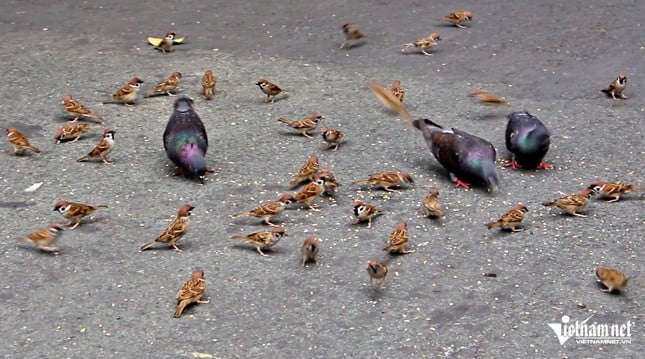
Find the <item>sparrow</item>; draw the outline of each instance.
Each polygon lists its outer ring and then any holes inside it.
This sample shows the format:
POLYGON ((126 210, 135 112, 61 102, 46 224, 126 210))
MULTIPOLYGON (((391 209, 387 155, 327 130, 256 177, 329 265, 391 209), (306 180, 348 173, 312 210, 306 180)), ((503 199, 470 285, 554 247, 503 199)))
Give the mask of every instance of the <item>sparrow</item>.
POLYGON ((58 248, 50 246, 52 245, 63 230, 63 226, 59 223, 49 223, 48 226, 37 230, 29 234, 26 239, 27 239, 35 243, 37 248, 43 251, 48 252, 58 252, 58 248))
POLYGON ((267 255, 261 251, 264 249, 267 249, 273 246, 279 242, 281 238, 287 236, 286 230, 281 227, 274 227, 269 231, 265 231, 257 232, 247 235, 239 235, 231 237, 231 239, 242 240, 256 247, 257 252, 261 255, 266 257, 267 255))
POLYGON ((164 93, 169 96, 176 96, 174 93, 178 86, 180 82, 182 75, 180 72, 173 72, 170 76, 165 79, 157 84, 154 88, 146 93, 143 97, 150 97, 158 93, 164 93))
POLYGON ((515 168, 538 169, 551 169, 553 166, 542 161, 548 151, 550 144, 550 132, 538 118, 525 111, 522 112, 513 112, 507 116, 508 120, 505 136, 506 146, 508 150, 512 153, 512 160, 504 166, 515 168))
POLYGON ((170 31, 165 34, 165 35, 163 39, 156 45, 155 44, 155 48, 165 54, 167 52, 172 52, 172 46, 174 42, 176 35, 175 31, 170 31))
POLYGON ((134 103, 141 85, 144 81, 137 77, 133 77, 129 82, 124 85, 113 94, 112 95, 112 99, 108 101, 104 101, 103 104, 115 103, 119 103, 123 104, 127 106, 133 106, 134 103))
MULTIPOLYGON (((404 43, 401 52, 404 52, 411 48, 418 47, 424 55, 430 56, 433 55, 425 50, 436 46, 441 39, 440 35, 437 33, 432 33, 423 38, 417 40, 417 41, 410 43, 404 43)), ((402 98, 401 101, 402 103, 402 98)))
POLYGON ((75 99, 70 94, 66 94, 62 96, 61 102, 67 113, 74 117, 73 122, 77 121, 80 118, 85 117, 89 117, 97 120, 98 122, 103 123, 103 117, 90 111, 90 110, 79 101, 75 99))
POLYGON ((269 202, 261 205, 249 211, 237 213, 233 215, 233 218, 246 217, 254 217, 262 219, 265 224, 272 226, 278 226, 270 221, 270 219, 282 213, 286 206, 292 203, 295 199, 291 194, 285 194, 276 201, 269 202))
POLYGON ((307 237, 304 241, 301 250, 301 267, 305 267, 307 262, 314 262, 315 266, 319 266, 318 254, 320 247, 320 242, 313 237, 307 237))
POLYGON ((186 234, 188 230, 189 218, 194 207, 188 204, 184 204, 178 208, 177 216, 171 224, 166 228, 162 234, 155 239, 141 246, 139 251, 143 251, 150 248, 158 243, 167 243, 174 251, 181 252, 181 250, 176 243, 186 234))
POLYGON ((294 197, 296 203, 307 205, 311 210, 316 211, 320 211, 317 207, 313 205, 313 201, 318 197, 322 195, 325 190, 324 184, 325 180, 321 176, 317 176, 312 183, 310 182, 299 191, 294 197))
POLYGON ((366 37, 358 28, 358 27, 347 22, 343 24, 342 29, 344 33, 345 37, 345 41, 341 44, 340 49, 341 49, 348 45, 348 49, 354 46, 353 42, 360 39, 366 37))
POLYGON ((177 174, 197 176, 203 184, 206 172, 214 172, 206 167, 205 156, 208 149, 208 138, 203 122, 193 108, 193 100, 186 97, 181 97, 174 102, 174 111, 170 117, 163 134, 163 141, 165 150, 168 157, 178 168, 177 174))
POLYGON ((217 79, 213 74, 211 70, 207 70, 203 76, 201 80, 201 84, 203 89, 203 96, 208 100, 212 99, 215 93, 215 89, 217 81, 217 79))
POLYGON ((59 212, 61 215, 70 220, 70 221, 66 226, 70 227, 70 231, 71 230, 75 229, 81 222, 83 218, 90 215, 97 210, 104 208, 109 208, 105 205, 90 205, 72 202, 69 202, 65 200, 58 200, 54 205, 54 209, 52 210, 59 212))
POLYGON ((11 127, 6 128, 7 136, 9 141, 13 147, 13 154, 22 154, 25 150, 30 150, 36 153, 42 152, 35 146, 31 145, 26 135, 21 132, 15 128, 11 127))
POLYGON ((416 250, 410 250, 406 249, 407 244, 409 236, 408 234, 407 223, 402 221, 398 223, 388 238, 387 245, 383 250, 388 252, 392 254, 405 254, 414 253, 416 250))
POLYGON ((385 288, 385 282, 387 277, 388 271, 388 265, 377 260, 370 260, 367 265, 366 269, 370 278, 369 280, 371 284, 373 279, 380 279, 381 281, 379 285, 380 290, 385 288))
POLYGON ((616 95, 620 96, 620 98, 625 99, 629 98, 623 93, 626 87, 627 81, 627 77, 623 74, 619 74, 617 78, 605 89, 601 90, 611 96, 613 100, 617 100, 616 95))
POLYGON ((392 85, 389 89, 393 96, 397 98, 400 102, 403 102, 405 94, 405 90, 401 87, 401 83, 400 80, 394 80, 392 85))
POLYGON ((115 131, 109 128, 104 130, 103 134, 103 138, 93 149, 93 150, 86 155, 78 159, 77 162, 81 162, 85 161, 90 158, 99 157, 103 163, 108 164, 113 163, 107 159, 107 155, 113 151, 114 145, 114 137, 115 131))
POLYGON ((616 290, 622 290, 628 283, 628 279, 623 272, 617 269, 611 268, 601 267, 596 268, 596 275, 599 280, 607 289, 601 289, 602 292, 610 293, 616 290))
POLYGON ((438 188, 432 187, 426 196, 423 200, 423 204, 425 209, 426 217, 441 218, 445 215, 441 208, 441 203, 439 199, 439 193, 438 188))
POLYGON ((175 318, 179 318, 186 306, 193 303, 200 304, 206 304, 210 302, 207 300, 201 300, 205 290, 206 284, 204 277, 204 271, 200 269, 196 269, 192 274, 190 279, 184 283, 178 292, 176 298, 177 302, 175 311, 173 317, 175 318))
POLYGON ((543 202, 542 205, 545 206, 555 206, 561 209, 567 213, 574 216, 583 217, 587 216, 576 212, 585 208, 588 203, 590 197, 593 195, 594 191, 587 188, 578 193, 561 197, 553 201, 543 202))
POLYGON ((473 16, 472 12, 468 11, 461 10, 450 13, 449 15, 436 19, 433 21, 442 21, 449 22, 456 26, 460 28, 466 28, 461 23, 468 20, 472 20, 473 16))
POLYGON ((330 149, 333 151, 337 151, 341 142, 345 135, 340 130, 328 128, 325 127, 320 130, 323 139, 328 145, 326 149, 330 149))
POLYGON ((413 185, 414 182, 410 174, 403 172, 382 172, 378 173, 370 174, 368 179, 356 181, 354 184, 365 185, 373 185, 382 187, 385 191, 398 193, 400 191, 392 189, 389 187, 398 186, 409 185, 413 185))
POLYGON ((353 224, 357 224, 361 222, 368 221, 368 225, 367 228, 371 228, 373 218, 383 213, 379 209, 372 205, 363 202, 359 200, 353 200, 353 213, 355 217, 353 224))
POLYGON ((305 181, 313 181, 313 180, 317 173, 319 168, 319 161, 317 156, 313 155, 308 158, 307 162, 300 168, 297 176, 290 182, 290 186, 294 187, 305 181))
POLYGON ((525 230, 522 228, 515 228, 524 220, 525 214, 528 210, 526 206, 519 204, 512 209, 508 211, 501 216, 499 220, 485 224, 489 230, 496 227, 499 227, 504 230, 509 230, 512 232, 519 232, 525 230))
POLYGON ((80 137, 91 129, 96 127, 91 125, 79 123, 70 123, 56 130, 54 134, 54 138, 57 144, 59 144, 64 141, 73 140, 70 142, 77 142, 80 137))
POLYGON ((323 168, 318 171, 317 177, 323 179, 323 185, 325 189, 325 194, 332 195, 334 194, 338 187, 340 187, 340 183, 336 179, 334 174, 327 168, 323 168))
POLYGON ((287 94, 287 92, 276 85, 261 77, 255 84, 261 89, 263 93, 267 95, 265 102, 273 104, 277 95, 283 93, 287 94))
POLYGON ((309 132, 314 130, 318 125, 320 121, 324 118, 321 114, 317 113, 308 117, 295 121, 290 120, 285 118, 280 118, 276 121, 284 123, 302 133, 306 138, 313 138, 309 134, 309 132))
POLYGON ((474 97, 481 103, 487 105, 507 105, 509 104, 505 98, 497 96, 489 92, 479 89, 470 91, 470 95, 474 97))
MULTIPOLYGON (((165 37, 170 33, 173 31, 169 31, 164 37, 164 38, 158 38, 150 36, 147 37, 147 41, 156 48, 164 41, 165 37)), ((176 34, 173 37, 172 45, 173 44, 174 45, 183 43, 185 41, 186 37, 177 37, 176 34)))
POLYGON ((615 202, 619 200, 621 195, 632 192, 640 191, 636 186, 623 182, 617 181, 611 182, 599 181, 595 181, 590 184, 588 188, 594 190, 594 192, 598 193, 604 198, 614 198, 608 201, 610 203, 615 202))

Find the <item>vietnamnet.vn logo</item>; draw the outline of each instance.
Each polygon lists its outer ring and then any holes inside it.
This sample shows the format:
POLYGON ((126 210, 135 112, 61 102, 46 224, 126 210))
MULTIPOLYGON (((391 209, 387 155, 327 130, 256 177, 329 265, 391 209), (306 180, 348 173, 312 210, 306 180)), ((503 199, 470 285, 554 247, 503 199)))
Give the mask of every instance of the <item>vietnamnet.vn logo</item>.
POLYGON ((582 321, 577 320, 573 323, 570 317, 566 315, 562 316, 561 323, 548 323, 549 327, 555 332, 561 345, 562 345, 570 339, 574 337, 577 344, 630 344, 632 340, 632 330, 634 323, 629 320, 621 324, 613 323, 606 323, 588 322, 593 316, 593 314, 582 321))

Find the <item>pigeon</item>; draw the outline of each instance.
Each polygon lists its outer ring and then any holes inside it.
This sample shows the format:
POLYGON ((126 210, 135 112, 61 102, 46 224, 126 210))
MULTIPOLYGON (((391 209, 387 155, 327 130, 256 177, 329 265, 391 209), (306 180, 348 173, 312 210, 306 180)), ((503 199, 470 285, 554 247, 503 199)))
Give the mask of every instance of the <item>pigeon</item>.
POLYGON ((213 172, 206 167, 205 158, 204 158, 208 148, 208 141, 206 131, 203 123, 193 108, 193 100, 186 97, 181 97, 174 102, 174 110, 166 126, 163 136, 164 147, 169 159, 178 167, 177 174, 186 175, 197 176, 203 184, 206 172, 213 172))
POLYGON ((525 111, 521 112, 513 112, 507 116, 508 122, 505 135, 506 147, 512 154, 512 161, 506 165, 506 167, 532 169, 549 169, 554 167, 542 161, 549 148, 550 142, 550 132, 538 118, 525 111))

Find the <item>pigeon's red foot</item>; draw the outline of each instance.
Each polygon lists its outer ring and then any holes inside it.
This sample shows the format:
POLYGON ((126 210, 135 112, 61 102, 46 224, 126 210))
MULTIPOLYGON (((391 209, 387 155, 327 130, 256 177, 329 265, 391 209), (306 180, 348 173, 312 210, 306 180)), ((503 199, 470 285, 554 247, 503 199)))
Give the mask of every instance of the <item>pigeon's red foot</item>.
POLYGON ((545 162, 540 162, 540 163, 537 168, 538 169, 542 169, 546 170, 553 169, 554 167, 554 166, 545 162))
POLYGON ((469 189, 470 187, 470 183, 464 182, 459 179, 458 178, 455 182, 455 184, 457 188, 462 187, 460 188, 469 189))
POLYGON ((504 167, 510 167, 514 169, 518 169, 523 167, 522 166, 514 160, 512 160, 505 164, 504 167))

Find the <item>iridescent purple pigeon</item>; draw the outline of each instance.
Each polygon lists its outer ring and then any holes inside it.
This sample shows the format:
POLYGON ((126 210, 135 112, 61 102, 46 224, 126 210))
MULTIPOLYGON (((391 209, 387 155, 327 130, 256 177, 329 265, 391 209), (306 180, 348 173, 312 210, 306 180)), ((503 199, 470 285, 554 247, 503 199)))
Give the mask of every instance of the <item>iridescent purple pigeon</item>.
POLYGON ((512 160, 504 166, 515 168, 536 169, 549 169, 554 167, 542 161, 548 151, 550 144, 550 132, 538 118, 525 111, 521 112, 513 112, 507 116, 508 122, 505 135, 506 147, 512 154, 512 160))

